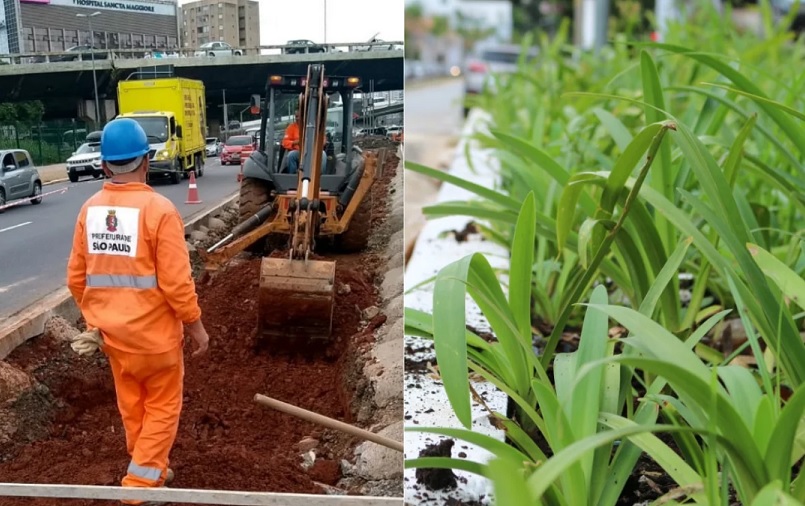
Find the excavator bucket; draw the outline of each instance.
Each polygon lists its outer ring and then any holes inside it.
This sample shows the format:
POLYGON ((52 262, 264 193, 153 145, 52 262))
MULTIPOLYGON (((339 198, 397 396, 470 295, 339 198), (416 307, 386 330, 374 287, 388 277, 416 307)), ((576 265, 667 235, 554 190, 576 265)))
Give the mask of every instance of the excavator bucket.
POLYGON ((335 261, 294 260, 276 258, 262 258, 259 297, 258 336, 275 341, 279 338, 292 347, 298 341, 328 340, 331 334, 334 303, 335 261))

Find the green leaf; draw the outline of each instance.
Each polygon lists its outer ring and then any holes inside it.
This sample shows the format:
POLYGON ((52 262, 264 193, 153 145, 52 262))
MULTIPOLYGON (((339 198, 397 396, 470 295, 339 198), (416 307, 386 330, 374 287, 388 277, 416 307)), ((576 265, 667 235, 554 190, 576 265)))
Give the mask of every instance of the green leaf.
POLYGON ((488 473, 494 486, 495 504, 506 505, 527 504, 534 505, 541 504, 537 497, 532 495, 525 479, 523 467, 517 463, 498 458, 489 462, 488 467, 488 473))
POLYGON ((528 341, 524 344, 531 346, 531 309, 532 269, 534 253, 536 203, 534 193, 529 193, 521 208, 515 230, 512 248, 510 270, 509 304, 516 321, 521 338, 528 341))
POLYGON ((793 301, 801 308, 805 309, 805 280, 773 255, 758 245, 749 243, 747 247, 749 251, 765 275, 769 277, 788 298, 793 301))
POLYGON ((490 189, 486 187, 458 177, 441 170, 433 169, 411 161, 405 160, 405 168, 453 185, 474 193, 499 205, 510 210, 517 211, 520 206, 519 202, 504 194, 490 189))
POLYGON ((466 283, 471 262, 476 257, 471 255, 444 267, 438 274, 433 290, 433 315, 434 347, 446 393, 455 414, 464 427, 468 428, 472 427, 470 398, 467 374, 467 354, 465 336, 466 332, 465 317, 465 303, 466 283))
POLYGON ((632 136, 624 124, 616 117, 608 111, 600 108, 594 108, 593 113, 597 116, 599 120, 605 127, 612 137, 618 147, 621 151, 625 150, 632 140, 632 136))

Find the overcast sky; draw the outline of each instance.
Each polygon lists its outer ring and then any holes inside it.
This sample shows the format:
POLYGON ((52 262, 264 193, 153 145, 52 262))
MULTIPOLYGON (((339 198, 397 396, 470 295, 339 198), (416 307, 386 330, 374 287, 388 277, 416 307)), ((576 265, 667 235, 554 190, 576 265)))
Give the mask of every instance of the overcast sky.
MULTIPOLYGON (((285 44, 288 40, 299 39, 308 39, 318 43, 325 42, 325 22, 324 7, 326 2, 326 42, 332 43, 345 42, 361 42, 366 41, 376 34, 378 38, 389 41, 402 41, 404 37, 404 0, 259 0, 260 6, 261 45, 285 44)), ((180 0, 182 5, 190 0, 180 0)))

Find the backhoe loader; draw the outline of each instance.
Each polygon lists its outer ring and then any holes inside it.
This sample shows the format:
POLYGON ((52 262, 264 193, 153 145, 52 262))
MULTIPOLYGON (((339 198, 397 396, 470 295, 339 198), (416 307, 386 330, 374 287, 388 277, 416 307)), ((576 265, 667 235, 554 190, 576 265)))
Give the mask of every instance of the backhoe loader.
POLYGON ((314 342, 330 338, 335 294, 335 261, 311 259, 318 242, 331 238, 337 252, 353 252, 365 248, 369 241, 371 212, 370 189, 377 177, 378 153, 362 151, 352 145, 352 100, 354 90, 360 86, 360 78, 325 76, 323 65, 315 64, 308 67, 307 76, 269 76, 263 103, 258 96, 252 96, 253 111, 261 110, 261 125, 258 149, 244 162, 240 191, 240 222, 229 235, 200 255, 205 262, 205 270, 211 274, 222 269, 229 260, 246 249, 262 255, 268 250, 287 251, 287 258, 262 257, 259 287, 258 336, 272 340, 314 342), (299 167, 297 174, 288 173, 288 153, 277 152, 275 124, 284 122, 275 118, 277 99, 284 93, 297 94, 300 114, 299 167), (328 95, 332 93, 340 93, 343 99, 343 115, 341 153, 323 163, 328 111, 328 95))

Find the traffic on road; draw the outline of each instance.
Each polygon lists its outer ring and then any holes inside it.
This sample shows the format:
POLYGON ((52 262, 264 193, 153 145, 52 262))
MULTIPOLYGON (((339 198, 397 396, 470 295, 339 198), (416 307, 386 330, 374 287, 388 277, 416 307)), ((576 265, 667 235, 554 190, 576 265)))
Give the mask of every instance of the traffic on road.
MULTIPOLYGON (((99 191, 105 179, 83 179, 76 183, 66 181, 42 187, 41 193, 32 199, 30 195, 7 203, 0 210, 0 255, 11 268, 0 270, 0 323, 64 285, 67 260, 70 252, 75 219, 82 205, 90 196, 99 191)), ((185 219, 202 212, 238 190, 237 174, 240 166, 222 167, 217 158, 207 158, 205 176, 196 180, 201 204, 186 204, 189 183, 174 185, 165 180, 154 180, 151 184, 156 191, 172 201, 185 219)), ((32 178, 37 169, 31 169, 32 178)))

